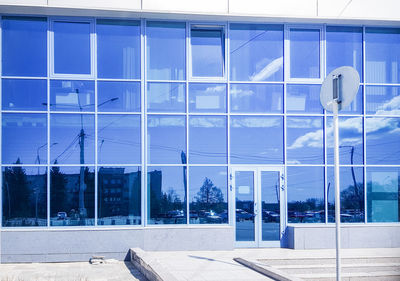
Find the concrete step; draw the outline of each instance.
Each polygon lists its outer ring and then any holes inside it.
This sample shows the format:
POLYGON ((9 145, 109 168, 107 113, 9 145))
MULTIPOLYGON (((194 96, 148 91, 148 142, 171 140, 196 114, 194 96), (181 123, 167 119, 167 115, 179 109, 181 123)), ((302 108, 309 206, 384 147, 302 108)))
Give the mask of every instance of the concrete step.
MULTIPOLYGON (((302 259, 296 258, 297 259, 291 258, 287 259, 259 259, 258 261, 271 266, 284 265, 302 265, 325 264, 336 264, 336 258, 306 258, 302 259)), ((400 263, 400 257, 363 257, 361 258, 342 258, 342 264, 353 264, 374 263, 400 263)))
MULTIPOLYGON (((378 271, 380 272, 357 273, 342 273, 342 281, 400 281, 400 273, 397 271, 378 271)), ((323 274, 291 274, 295 277, 307 281, 335 281, 336 277, 335 273, 327 273, 323 274)))
MULTIPOLYGON (((382 271, 389 272, 387 271, 397 272, 400 276, 400 264, 395 263, 389 264, 369 264, 346 264, 342 265, 342 273, 363 273, 378 272, 382 271)), ((336 266, 331 264, 328 265, 324 264, 318 265, 303 265, 291 266, 287 265, 283 266, 275 266, 273 267, 293 275, 300 274, 308 274, 331 273, 336 273, 336 266)))

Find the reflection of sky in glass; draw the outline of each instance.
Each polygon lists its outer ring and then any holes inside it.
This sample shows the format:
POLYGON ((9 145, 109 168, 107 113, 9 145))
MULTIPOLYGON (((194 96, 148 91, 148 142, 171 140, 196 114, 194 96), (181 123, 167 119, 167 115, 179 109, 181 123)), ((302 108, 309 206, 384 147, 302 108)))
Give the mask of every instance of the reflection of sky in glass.
POLYGON ((98 163, 119 164, 126 164, 141 163, 141 124, 139 115, 98 115, 98 163))
MULTIPOLYGON (((341 213, 341 222, 364 222, 364 176, 363 167, 340 167, 340 179, 341 201, 340 205, 341 213)), ((335 186, 334 171, 333 167, 328 167, 327 174, 328 211, 328 222, 335 222, 335 186)))
POLYGON ((97 34, 97 48, 98 70, 98 77, 105 78, 123 78, 125 79, 140 78, 140 24, 138 21, 116 20, 97 20, 96 32, 97 34))
POLYGON ((148 162, 154 164, 182 164, 183 159, 181 158, 184 156, 184 161, 186 164, 186 120, 185 116, 148 116, 147 121, 147 150, 148 162))
MULTIPOLYGON (((340 164, 363 164, 363 122, 362 117, 339 117, 339 154, 340 164)), ((327 164, 334 164, 334 154, 333 121, 333 117, 327 117, 326 138, 327 136, 327 164)))
POLYGON ((367 164, 400 164, 400 118, 384 118, 372 117, 370 118, 366 118, 366 155, 367 159, 366 160, 367 164))
POLYGON ((201 116, 191 116, 189 120, 189 159, 190 163, 201 164, 223 164, 227 163, 227 136, 226 117, 212 116, 203 117, 201 116))
POLYGON ((323 147, 323 117, 287 117, 287 148, 286 148, 288 164, 324 164, 323 147))
POLYGON ((54 39, 54 72, 58 74, 91 74, 90 30, 90 23, 86 22, 68 22, 56 21, 53 23, 54 39))
POLYGON ((140 112, 141 107, 140 90, 140 82, 128 82, 106 81, 97 81, 98 99, 98 112, 140 112))
POLYGON ((283 81, 283 25, 262 25, 240 24, 230 24, 230 52, 231 80, 238 81, 283 81))
POLYGON ((326 29, 326 51, 327 71, 327 75, 336 68, 343 66, 352 66, 359 72, 361 82, 363 73, 362 68, 362 27, 358 27, 328 26, 326 29))
POLYGON ((263 117, 233 116, 231 118, 231 143, 231 163, 238 164, 283 164, 283 117, 273 117, 267 116, 263 117))
POLYGON ((400 29, 382 28, 366 28, 365 40, 366 72, 366 82, 375 83, 400 83, 400 63, 399 65, 400 50, 399 46, 400 42, 400 29))
POLYGON ((95 105, 95 96, 94 81, 80 81, 58 80, 52 80, 50 84, 50 109, 56 111, 94 111, 95 105))
POLYGON ((222 113, 226 112, 227 94, 226 84, 217 84, 191 83, 189 86, 189 112, 218 112, 222 113))
POLYGON ((47 81, 45 80, 11 79, 2 79, 2 106, 3 110, 41 110, 39 111, 47 110, 47 106, 42 103, 47 103, 47 81))
POLYGON ((81 164, 82 160, 80 156, 81 149, 84 149, 84 163, 94 163, 94 142, 95 138, 94 123, 94 115, 82 114, 52 114, 50 118, 50 143, 57 143, 56 145, 52 145, 50 149, 50 154, 51 164, 56 161, 60 164, 81 164), (83 129, 84 139, 83 147, 80 145, 82 129, 83 129))
POLYGON ((47 116, 44 114, 2 114, 2 162, 10 164, 15 163, 19 158, 21 163, 28 164, 39 164, 47 164, 47 116))
POLYGON ((47 72, 47 30, 48 24, 46 18, 26 17, 6 17, 2 16, 2 75, 19 76, 46 76, 47 72))
POLYGON ((390 86, 366 86, 366 114, 385 115, 400 115, 400 87, 390 86))
POLYGON ((232 84, 230 92, 231 98, 231 112, 258 113, 283 113, 283 85, 265 84, 232 84))
POLYGON ((186 54, 185 50, 186 42, 186 36, 185 23, 163 22, 147 22, 146 30, 147 48, 147 71, 148 79, 159 80, 180 80, 185 79, 185 66, 186 68, 185 60, 186 54))
POLYGON ((147 83, 147 112, 186 112, 186 102, 185 104, 186 96, 186 87, 184 83, 147 83))
POLYGON ((220 77, 224 75, 224 59, 225 61, 224 33, 222 29, 192 29, 191 34, 191 44, 192 66, 192 76, 211 77, 220 77))
POLYGON ((323 108, 320 103, 320 91, 321 85, 287 85, 286 104, 286 111, 289 113, 323 113, 323 108))
POLYGON ((290 78, 320 78, 320 29, 290 29, 290 78))

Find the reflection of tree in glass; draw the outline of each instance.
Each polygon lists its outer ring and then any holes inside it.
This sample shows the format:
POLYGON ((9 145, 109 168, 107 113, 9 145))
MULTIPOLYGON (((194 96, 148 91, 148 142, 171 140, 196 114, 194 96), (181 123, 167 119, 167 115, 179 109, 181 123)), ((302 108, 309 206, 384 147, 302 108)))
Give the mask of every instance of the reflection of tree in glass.
POLYGON ((197 204, 200 209, 211 210, 213 205, 216 212, 222 212, 223 210, 223 206, 217 203, 223 203, 224 201, 223 194, 221 190, 222 189, 220 189, 214 185, 212 181, 206 177, 201 188, 195 197, 197 204))
MULTIPOLYGON (((67 180, 64 174, 60 171, 60 167, 56 166, 52 166, 50 173, 50 181, 53 188, 52 189, 50 194, 51 198, 51 216, 57 216, 57 212, 69 212, 66 205, 67 199, 67 192, 66 188, 67 180)), ((57 160, 53 163, 57 165, 57 160)))

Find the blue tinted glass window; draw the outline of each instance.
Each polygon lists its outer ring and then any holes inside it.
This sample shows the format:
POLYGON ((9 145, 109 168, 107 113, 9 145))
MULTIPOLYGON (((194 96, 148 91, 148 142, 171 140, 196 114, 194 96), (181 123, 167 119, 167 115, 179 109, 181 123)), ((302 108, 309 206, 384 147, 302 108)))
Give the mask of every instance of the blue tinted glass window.
POLYGON ((47 226, 47 171, 46 167, 37 167, 15 166, 13 167, 3 167, 2 170, 3 183, 2 190, 3 197, 2 204, 2 226, 7 227, 47 226))
POLYGON ((148 96, 147 104, 147 108, 148 112, 186 112, 186 87, 184 83, 148 83, 147 88, 147 98, 148 96))
POLYGON ((189 224, 213 224, 228 223, 228 197, 227 174, 227 167, 190 167, 189 206, 189 224))
POLYGON ((128 82, 106 81, 98 81, 97 85, 98 95, 98 112, 141 112, 141 107, 140 82, 128 82))
POLYGON ((400 118, 380 118, 373 117, 369 118, 366 118, 366 164, 381 164, 385 165, 396 164, 400 164, 400 152, 399 148, 400 140, 400 118))
POLYGON ((185 116, 148 116, 147 121, 147 150, 148 162, 154 164, 186 164, 186 120, 185 116))
POLYGON ((98 163, 115 164, 126 164, 141 163, 141 123, 139 115, 111 115, 98 115, 98 163))
POLYGON ((147 49, 147 79, 170 80, 181 80, 185 79, 186 75, 185 69, 186 65, 186 54, 185 50, 186 46, 186 27, 185 23, 161 22, 148 22, 146 27, 147 49))
POLYGON ((225 47, 224 40, 225 42, 225 38, 223 29, 191 29, 191 35, 192 69, 192 76, 207 77, 220 77, 224 76, 225 47))
POLYGON ((25 79, 2 79, 2 106, 3 110, 41 110, 39 111, 47 110, 46 104, 47 102, 47 80, 41 80, 33 79, 29 80, 25 79))
POLYGON ((102 20, 98 20, 96 28, 97 36, 98 77, 105 78, 123 78, 125 79, 140 78, 140 26, 139 22, 135 21, 102 20))
POLYGON ((19 76, 47 76, 47 26, 48 26, 46 18, 20 17, 3 17, 2 24, 2 75, 19 76))
POLYGON ((81 111, 79 112, 91 111, 93 112, 95 108, 95 96, 94 81, 81 81, 59 80, 52 80, 50 84, 50 109, 56 111, 81 111))
POLYGON ((148 196, 148 224, 187 224, 187 215, 186 198, 187 194, 186 171, 186 166, 178 167, 154 167, 148 167, 147 177, 148 179, 148 188, 147 192, 148 196))
POLYGON ((55 144, 50 147, 50 160, 52 164, 58 163, 61 164, 89 164, 94 163, 94 145, 95 141, 94 116, 86 114, 52 114, 50 118, 50 136, 51 144, 55 144))
POLYGON ((400 87, 390 86, 366 86, 366 114, 387 115, 400 115, 400 87))
POLYGON ((283 85, 265 84, 231 84, 230 97, 231 95, 231 112, 256 113, 283 113, 283 85))
POLYGON ((320 29, 290 29, 290 78, 320 78, 320 29))
POLYGON ((286 106, 286 111, 292 113, 323 113, 323 108, 320 103, 320 91, 321 85, 287 85, 286 106))
POLYGON ((400 48, 398 48, 400 41, 400 29, 378 28, 366 28, 365 48, 366 62, 366 82, 375 83, 400 83, 400 48))
POLYGON ((141 172, 140 167, 122 167, 100 167, 98 171, 98 225, 139 225, 141 222, 141 172))
POLYGON ((54 37, 54 73, 59 74, 91 74, 91 55, 90 32, 91 27, 89 22, 67 22, 55 21, 53 25, 54 37))
MULTIPOLYGON (((354 99, 350 104, 349 106, 343 108, 339 111, 339 115, 343 114, 352 115, 358 115, 363 114, 363 86, 359 86, 358 92, 357 93, 354 99)), ((332 112, 327 112, 327 114, 332 115, 332 112)))
POLYGON ((13 163, 34 164, 47 164, 47 118, 46 114, 2 114, 2 163, 13 164, 13 163))
POLYGON ((80 167, 66 167, 54 166, 50 168, 50 226, 94 226, 95 189, 95 172, 93 167, 82 166, 80 167))
POLYGON ((340 27, 332 26, 326 28, 326 54, 327 72, 328 74, 336 68, 343 66, 351 66, 355 68, 358 72, 362 82, 362 77, 363 73, 362 68, 362 27, 340 27))
MULTIPOLYGON (((352 223, 365 221, 364 210, 364 176, 363 167, 340 167, 340 196, 341 222, 345 222, 352 223)), ((333 167, 328 167, 327 176, 328 211, 328 222, 335 222, 335 186, 334 171, 333 167)))
POLYGON ((227 163, 227 124, 226 117, 212 116, 191 116, 189 120, 189 157, 190 163, 199 164, 223 164, 227 163))
POLYGON ((226 112, 227 93, 226 84, 206 84, 202 83, 200 84, 190 84, 189 89, 189 112, 226 112))
MULTIPOLYGON (((363 122, 362 117, 339 117, 339 154, 340 164, 363 164, 363 122)), ((327 139, 327 164, 334 164, 334 153, 333 118, 328 116, 327 121, 326 135, 327 139)))
POLYGON ((399 181, 400 177, 400 168, 396 167, 367 167, 367 218, 368 222, 400 222, 400 185, 399 181))
POLYGON ((283 164, 283 117, 260 117, 238 116, 232 116, 230 124, 231 128, 230 140, 231 150, 231 163, 236 164, 283 164))
POLYGON ((287 117, 287 145, 286 149, 287 155, 287 160, 288 164, 324 164, 323 135, 323 117, 287 117))
POLYGON ((238 81, 283 81, 283 26, 279 25, 262 25, 240 24, 230 24, 230 72, 231 80, 238 81))
POLYGON ((324 167, 287 167, 287 179, 288 223, 321 223, 325 222, 324 183, 324 167))

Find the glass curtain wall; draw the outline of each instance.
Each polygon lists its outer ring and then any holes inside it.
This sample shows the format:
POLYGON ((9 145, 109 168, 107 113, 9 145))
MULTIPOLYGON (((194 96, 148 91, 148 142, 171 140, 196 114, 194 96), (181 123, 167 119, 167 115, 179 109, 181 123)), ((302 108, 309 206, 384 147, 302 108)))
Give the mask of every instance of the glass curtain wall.
POLYGON ((400 28, 388 28, 267 24, 203 24, 173 21, 88 19, 84 20, 2 16, 1 70, 2 176, 2 227, 74 226, 192 224, 223 224, 229 222, 228 190, 229 168, 233 165, 278 165, 286 168, 288 223, 334 223, 332 114, 323 111, 319 103, 319 92, 323 77, 337 66, 350 65, 359 71, 361 80, 359 94, 351 105, 340 112, 341 220, 349 223, 400 222, 399 146, 400 140, 400 28))

